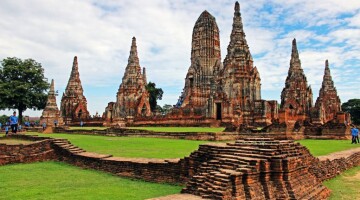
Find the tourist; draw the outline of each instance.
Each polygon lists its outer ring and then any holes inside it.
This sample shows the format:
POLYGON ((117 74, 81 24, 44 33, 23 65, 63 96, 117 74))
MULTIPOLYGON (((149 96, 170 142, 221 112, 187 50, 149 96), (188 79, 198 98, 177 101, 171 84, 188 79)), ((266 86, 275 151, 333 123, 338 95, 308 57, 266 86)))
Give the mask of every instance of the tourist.
POLYGON ((2 128, 2 123, 0 121, 0 131, 2 128))
POLYGON ((9 131, 9 128, 6 124, 5 126, 5 136, 7 136, 9 131))
POLYGON ((352 143, 350 144, 353 144, 359 142, 358 133, 359 135, 359 131, 354 125, 351 130, 352 138, 352 143))
POLYGON ((81 127, 83 127, 83 121, 81 121, 80 124, 81 127))
POLYGON ((46 129, 46 123, 44 121, 42 125, 43 131, 46 129))
POLYGON ((18 126, 18 117, 16 116, 16 112, 14 111, 12 116, 10 118, 10 124, 12 132, 12 133, 16 134, 18 126))
POLYGON ((57 125, 58 121, 56 120, 54 120, 54 126, 57 127, 57 125))

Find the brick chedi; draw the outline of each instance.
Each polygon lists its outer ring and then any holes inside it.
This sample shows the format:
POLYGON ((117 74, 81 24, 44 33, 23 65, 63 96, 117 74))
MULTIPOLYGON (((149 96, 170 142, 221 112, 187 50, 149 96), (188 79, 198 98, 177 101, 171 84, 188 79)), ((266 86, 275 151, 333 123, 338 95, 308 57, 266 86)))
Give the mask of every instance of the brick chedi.
POLYGON ((187 158, 184 159, 190 166, 189 174, 191 178, 187 183, 182 192, 196 195, 208 199, 312 199, 317 200, 326 199, 330 194, 330 190, 323 186, 320 181, 313 174, 309 172, 309 168, 316 160, 305 147, 293 141, 287 140, 275 140, 267 138, 249 138, 242 140, 238 140, 232 143, 203 144, 187 158))
POLYGON ((54 80, 52 79, 49 92, 48 91, 48 96, 46 106, 44 109, 40 118, 40 124, 44 123, 45 122, 49 127, 53 126, 56 121, 58 126, 63 124, 63 120, 61 116, 60 118, 60 114, 56 101, 56 96, 54 88, 54 80))
POLYGON ((182 107, 205 107, 210 95, 211 81, 215 78, 214 69, 219 67, 221 64, 221 58, 220 45, 219 30, 215 18, 207 11, 204 10, 196 22, 193 30, 192 39, 191 62, 185 81, 185 86, 182 94, 179 100, 178 105, 182 107))
POLYGON ((84 120, 88 118, 89 118, 89 113, 87 109, 87 101, 84 95, 83 94, 83 90, 78 69, 78 63, 76 55, 74 58, 72 69, 68 83, 64 93, 63 94, 61 101, 61 107, 60 109, 62 116, 67 123, 78 120, 84 120))
POLYGON ((326 60, 325 63, 325 67, 323 79, 322 84, 322 86, 319 92, 319 96, 316 101, 315 105, 315 109, 317 112, 317 118, 319 123, 323 124, 336 118, 337 114, 337 113, 341 111, 341 102, 339 96, 337 95, 337 91, 334 85, 330 71, 328 60, 326 60))
POLYGON ((296 39, 294 39, 292 43, 292 51, 291 55, 290 66, 284 87, 281 94, 281 103, 280 107, 279 118, 280 122, 296 121, 300 121, 302 122, 309 119, 310 114, 310 110, 312 106, 312 102, 313 96, 312 91, 310 86, 308 86, 306 77, 301 66, 301 62, 299 56, 297 48, 296 39))
POLYGON ((120 118, 140 116, 149 116, 151 113, 149 101, 149 94, 146 88, 146 75, 145 68, 143 68, 143 73, 141 73, 141 69, 140 65, 137 50, 136 39, 137 38, 133 37, 131 46, 130 55, 128 59, 128 63, 125 70, 123 78, 117 93, 117 98, 116 102, 113 106, 112 113, 112 119, 116 120, 120 118))
POLYGON ((235 10, 233 20, 232 31, 230 37, 230 42, 227 49, 227 54, 223 63, 223 68, 219 70, 217 79, 215 80, 216 90, 212 91, 212 94, 209 107, 211 112, 213 113, 212 117, 226 121, 232 121, 237 124, 252 123, 254 118, 254 112, 255 101, 261 100, 261 89, 260 76, 257 68, 253 66, 253 59, 246 40, 240 10, 240 4, 236 1, 234 9, 235 10))

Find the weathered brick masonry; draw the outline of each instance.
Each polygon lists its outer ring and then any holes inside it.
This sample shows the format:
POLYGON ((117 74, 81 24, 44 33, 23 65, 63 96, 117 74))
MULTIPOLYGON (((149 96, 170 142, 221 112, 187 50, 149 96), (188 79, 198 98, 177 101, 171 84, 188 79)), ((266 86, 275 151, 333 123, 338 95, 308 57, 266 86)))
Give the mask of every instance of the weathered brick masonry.
POLYGON ((15 163, 25 163, 48 160, 54 160, 63 161, 81 167, 99 170, 122 176, 155 182, 178 183, 186 183, 187 185, 183 192, 194 194, 213 199, 240 198, 247 199, 274 199, 279 198, 302 199, 306 198, 317 199, 323 199, 329 195, 329 190, 322 186, 321 182, 333 177, 347 169, 360 164, 360 148, 339 155, 330 160, 326 157, 314 158, 305 147, 288 140, 279 141, 264 138, 258 139, 254 138, 250 139, 239 140, 234 143, 201 144, 199 150, 193 152, 190 156, 183 159, 159 159, 123 158, 87 152, 80 148, 73 145, 66 139, 55 139, 22 135, 10 137, 35 141, 27 145, 0 145, 0 165, 15 163))

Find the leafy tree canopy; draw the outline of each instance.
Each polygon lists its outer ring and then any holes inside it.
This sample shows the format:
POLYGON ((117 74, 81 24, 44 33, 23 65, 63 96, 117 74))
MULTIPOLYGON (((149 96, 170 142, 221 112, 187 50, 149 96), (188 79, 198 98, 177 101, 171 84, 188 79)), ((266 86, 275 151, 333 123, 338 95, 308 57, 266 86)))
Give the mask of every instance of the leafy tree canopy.
POLYGON ((149 93, 149 101, 151 109, 152 112, 156 110, 157 106, 157 100, 161 100, 162 99, 163 91, 161 88, 156 88, 156 84, 152 82, 149 82, 146 87, 146 88, 149 93))
POLYGON ((22 112, 28 109, 37 109, 39 110, 44 108, 46 104, 47 96, 46 91, 49 87, 49 84, 44 76, 44 70, 41 65, 41 64, 32 59, 28 59, 22 60, 18 58, 14 57, 10 58, 11 57, 1 60, 0 75, 0 109, 18 109, 19 119, 20 121, 22 118, 22 112))
POLYGON ((351 114, 351 119, 353 124, 355 124, 360 125, 360 99, 351 99, 346 102, 342 104, 342 110, 351 114))

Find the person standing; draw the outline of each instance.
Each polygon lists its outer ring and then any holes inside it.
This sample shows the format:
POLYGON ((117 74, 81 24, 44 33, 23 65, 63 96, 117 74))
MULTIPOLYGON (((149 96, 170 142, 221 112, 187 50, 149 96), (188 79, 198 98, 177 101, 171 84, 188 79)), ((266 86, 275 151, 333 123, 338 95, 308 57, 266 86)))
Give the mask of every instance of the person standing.
POLYGON ((6 124, 5 126, 5 136, 9 135, 8 134, 9 128, 6 124))
POLYGON ((350 144, 353 144, 359 142, 359 136, 358 138, 359 131, 354 125, 351 130, 352 138, 352 143, 350 144))
POLYGON ((2 123, 0 121, 0 131, 2 128, 2 123))
POLYGON ((12 132, 12 133, 16 134, 17 133, 18 123, 18 117, 16 116, 16 112, 14 111, 12 116, 10 118, 10 124, 12 132))
POLYGON ((81 127, 83 127, 83 121, 81 121, 80 124, 81 127))
POLYGON ((43 131, 46 129, 46 123, 44 121, 42 125, 43 131))

